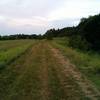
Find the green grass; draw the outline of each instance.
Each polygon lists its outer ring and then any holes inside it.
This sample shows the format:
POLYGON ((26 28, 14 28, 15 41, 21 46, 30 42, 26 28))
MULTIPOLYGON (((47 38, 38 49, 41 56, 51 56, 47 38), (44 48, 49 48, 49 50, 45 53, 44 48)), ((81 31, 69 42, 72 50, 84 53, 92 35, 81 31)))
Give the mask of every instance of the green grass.
MULTIPOLYGON (((13 58, 17 55, 19 55, 23 53, 21 52, 25 52, 23 55, 22 55, 17 59, 13 62, 8 65, 7 66, 0 74, 0 99, 3 100, 68 100, 89 100, 85 98, 85 94, 82 91, 80 87, 70 74, 70 76, 66 76, 65 72, 64 74, 64 69, 62 68, 62 64, 59 63, 59 59, 56 59, 50 47, 49 48, 50 45, 48 41, 42 41, 34 42, 33 40, 31 41, 21 41, 23 40, 19 41, 17 42, 21 42, 17 44, 19 45, 13 44, 16 45, 11 48, 10 48, 12 44, 13 45, 12 41, 11 40, 9 44, 10 45, 5 44, 5 48, 7 46, 9 47, 5 50, 0 52, 5 52, 3 53, 5 54, 1 53, 3 58, 0 58, 3 62, 4 60, 4 55, 8 55, 6 54, 10 55, 6 57, 7 61, 11 58, 9 57, 13 58), (30 48, 30 49, 27 48, 31 47, 30 48), (27 50, 26 52, 25 51, 26 50, 27 50)), ((64 46, 65 46, 66 42, 65 43, 63 38, 62 40, 57 40, 59 43, 56 42, 56 39, 53 43, 55 46, 53 47, 57 47, 63 50, 63 47, 65 51, 66 50, 64 46)))
POLYGON ((22 40, 16 40, 12 41, 8 40, 10 41, 0 41, 0 70, 5 67, 6 67, 6 63, 7 64, 14 61, 14 59, 16 59, 18 57, 28 49, 33 43, 33 41, 29 40, 24 40, 26 41, 22 40))
POLYGON ((48 61, 50 61, 46 63, 48 63, 48 73, 49 81, 50 89, 52 93, 51 98, 51 100, 60 100, 60 99, 62 100, 66 98, 66 99, 71 100, 90 100, 88 99, 87 99, 86 98, 82 92, 80 88, 75 81, 70 75, 70 77, 66 77, 63 72, 62 69, 63 68, 60 68, 62 65, 58 63, 58 60, 54 58, 52 53, 49 48, 46 52, 47 58, 48 56, 48 61), (62 82, 64 82, 64 86, 63 84, 62 82))
MULTIPOLYGON (((25 97, 24 99, 20 99, 26 94, 23 94, 23 91, 25 91, 25 93, 29 92, 28 89, 29 91, 31 87, 32 88, 33 86, 35 90, 37 87, 37 83, 34 83, 38 81, 37 80, 36 68, 39 68, 36 66, 37 67, 32 67, 34 66, 33 64, 34 59, 32 59, 33 57, 32 53, 34 53, 30 48, 28 51, 23 54, 25 55, 23 55, 17 59, 16 60, 15 62, 7 66, 8 67, 4 69, 2 73, 0 73, 0 98, 4 98, 0 100, 25 100, 25 97), (17 98, 16 97, 19 92, 20 97, 19 99, 17 98), (31 86, 32 84, 32 87, 31 86)), ((35 63, 34 64, 37 64, 36 60, 35 63)), ((38 62, 38 58, 36 59, 38 62)), ((30 96, 32 94, 31 92, 30 96)), ((33 40, 33 42, 32 45, 34 42, 33 40)), ((34 90, 33 92, 35 92, 34 90)), ((26 100, 28 100, 27 98, 26 100)), ((35 96, 35 93, 34 94, 35 96)))
POLYGON ((99 90, 100 90, 100 54, 92 52, 85 52, 75 49, 72 48, 67 46, 68 44, 68 39, 66 38, 61 38, 63 39, 60 38, 56 38, 58 39, 53 39, 55 40, 51 43, 62 52, 64 56, 68 57, 72 63, 76 65, 81 71, 82 73, 88 77, 99 90))

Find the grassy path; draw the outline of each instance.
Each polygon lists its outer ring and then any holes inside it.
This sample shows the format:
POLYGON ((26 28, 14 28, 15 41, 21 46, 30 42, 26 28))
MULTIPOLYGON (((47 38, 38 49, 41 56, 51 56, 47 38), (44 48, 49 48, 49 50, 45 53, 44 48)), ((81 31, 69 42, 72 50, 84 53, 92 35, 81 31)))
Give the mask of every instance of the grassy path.
MULTIPOLYGON (((58 61, 60 65, 64 66, 63 67, 59 67, 59 69, 57 68, 55 69, 60 70, 60 74, 62 72, 64 77, 64 74, 66 77, 66 75, 73 78, 74 82, 75 80, 76 82, 79 86, 82 91, 84 92, 86 97, 91 100, 96 100, 100 99, 100 94, 99 90, 96 89, 88 79, 84 76, 82 74, 77 68, 77 67, 70 63, 70 61, 63 56, 59 50, 51 47, 51 49, 54 54, 54 55, 57 59, 56 63, 58 61)), ((74 83, 73 87, 75 85, 74 83)))
POLYGON ((75 74, 70 71, 69 66, 65 71, 66 64, 64 58, 59 54, 57 50, 53 48, 50 44, 45 42, 44 40, 33 45, 33 47, 23 55, 10 65, 1 73, 0 74, 0 100, 96 100, 100 100, 96 98, 98 97, 91 95, 93 94, 86 95, 85 91, 81 90, 84 88, 76 81, 77 77, 73 75, 76 75, 77 71, 73 71, 76 72, 75 74))

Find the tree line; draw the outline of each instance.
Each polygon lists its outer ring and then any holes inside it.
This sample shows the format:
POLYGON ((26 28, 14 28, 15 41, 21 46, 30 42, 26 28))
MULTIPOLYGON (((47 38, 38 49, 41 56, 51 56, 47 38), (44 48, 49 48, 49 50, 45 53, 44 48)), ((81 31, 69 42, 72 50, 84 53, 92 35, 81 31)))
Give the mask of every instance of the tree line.
POLYGON ((82 49, 83 50, 87 50, 91 49, 94 50, 98 50, 99 52, 100 48, 100 14, 94 16, 90 16, 87 18, 82 18, 79 24, 75 27, 67 27, 62 29, 54 30, 56 29, 51 29, 47 31, 47 32, 43 35, 49 39, 53 38, 54 37, 68 37, 69 39, 69 46, 76 48, 82 49))
POLYGON ((43 35, 38 35, 34 34, 30 35, 20 34, 5 36, 0 36, 0 40, 8 40, 23 39, 47 39, 52 40, 53 38, 60 37, 68 37, 69 39, 69 46, 73 47, 74 48, 78 48, 84 50, 90 50, 88 49, 96 50, 100 50, 100 14, 97 15, 88 17, 89 18, 82 18, 79 24, 75 27, 68 27, 61 29, 57 29, 57 30, 53 28, 54 29, 47 30, 47 32, 43 35))
POLYGON ((25 39, 42 39, 43 38, 42 35, 38 35, 34 34, 30 35, 20 34, 14 34, 16 35, 12 35, 0 36, 0 40, 12 40, 25 39))

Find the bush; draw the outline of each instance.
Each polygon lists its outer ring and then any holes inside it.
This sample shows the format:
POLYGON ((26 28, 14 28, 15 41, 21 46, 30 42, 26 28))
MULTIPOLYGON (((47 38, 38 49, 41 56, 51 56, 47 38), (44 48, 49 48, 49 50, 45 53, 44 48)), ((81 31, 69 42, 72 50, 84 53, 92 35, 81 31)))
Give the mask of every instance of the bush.
POLYGON ((71 46, 71 47, 80 49, 84 50, 88 50, 90 46, 88 42, 83 38, 80 36, 72 36, 71 38, 70 36, 69 42, 69 46, 71 46))
POLYGON ((49 36, 45 38, 48 40, 53 40, 53 37, 49 36))
POLYGON ((90 18, 85 18, 81 20, 80 24, 78 26, 78 33, 88 41, 91 45, 91 49, 99 51, 100 49, 100 14, 98 15, 88 17, 90 18))

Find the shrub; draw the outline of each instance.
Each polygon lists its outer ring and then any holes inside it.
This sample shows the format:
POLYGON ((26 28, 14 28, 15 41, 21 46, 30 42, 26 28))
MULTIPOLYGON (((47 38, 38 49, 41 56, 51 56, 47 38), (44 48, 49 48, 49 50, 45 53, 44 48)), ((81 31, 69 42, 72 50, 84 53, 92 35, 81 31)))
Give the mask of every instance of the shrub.
POLYGON ((49 40, 53 40, 53 37, 49 36, 47 36, 46 39, 49 40))
POLYGON ((71 47, 80 49, 84 50, 88 50, 90 46, 88 42, 83 38, 82 37, 77 35, 78 36, 74 36, 70 37, 69 42, 69 46, 71 46, 71 47))

